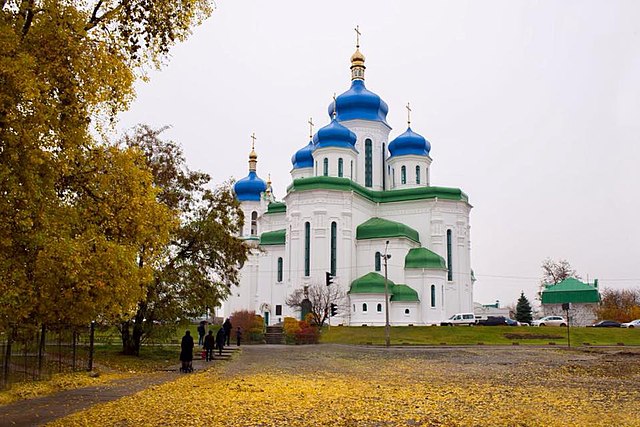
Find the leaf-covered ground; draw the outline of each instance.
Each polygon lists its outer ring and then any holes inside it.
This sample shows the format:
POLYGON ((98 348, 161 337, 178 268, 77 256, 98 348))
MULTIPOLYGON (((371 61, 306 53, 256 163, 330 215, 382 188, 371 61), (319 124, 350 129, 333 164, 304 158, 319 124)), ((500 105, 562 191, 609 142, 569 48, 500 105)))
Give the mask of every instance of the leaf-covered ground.
POLYGON ((331 345, 314 346, 264 346, 246 347, 241 356, 204 372, 184 376, 176 381, 58 420, 52 426, 139 426, 164 425, 187 426, 417 426, 566 426, 629 426, 640 425, 640 354, 629 351, 610 351, 602 354, 560 350, 515 348, 441 349, 381 349, 331 345))

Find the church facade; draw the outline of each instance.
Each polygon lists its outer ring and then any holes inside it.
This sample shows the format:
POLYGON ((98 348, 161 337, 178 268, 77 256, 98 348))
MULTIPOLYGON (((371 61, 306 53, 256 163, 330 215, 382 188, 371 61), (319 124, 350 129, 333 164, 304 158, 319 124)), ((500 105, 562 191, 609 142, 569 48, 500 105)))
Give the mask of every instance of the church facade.
POLYGON ((365 87, 365 59, 358 46, 351 58, 351 87, 332 102, 328 110, 330 122, 312 135, 308 143, 292 156, 292 180, 282 201, 274 200, 270 184, 257 176, 257 156, 253 147, 249 157, 249 175, 236 182, 234 189, 245 215, 244 238, 257 248, 242 267, 240 285, 232 288, 230 297, 224 304, 225 317, 237 310, 248 309, 264 316, 266 325, 278 323, 287 316, 299 318, 301 314, 285 304, 285 299, 297 289, 320 283, 324 286, 327 271, 334 276, 332 286, 340 286, 346 296, 343 301, 338 301, 338 315, 330 322, 348 325, 385 325, 385 269, 387 273, 389 317, 391 325, 421 325, 436 324, 456 313, 473 311, 473 275, 470 262, 470 205, 467 195, 459 189, 431 185, 431 143, 409 127, 390 141, 391 126, 386 121, 388 106, 381 98, 365 87))

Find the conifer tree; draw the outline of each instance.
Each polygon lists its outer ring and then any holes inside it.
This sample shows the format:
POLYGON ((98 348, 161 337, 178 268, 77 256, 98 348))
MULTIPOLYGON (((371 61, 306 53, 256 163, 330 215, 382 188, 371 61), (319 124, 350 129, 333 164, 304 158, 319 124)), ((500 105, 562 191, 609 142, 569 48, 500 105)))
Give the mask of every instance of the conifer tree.
POLYGON ((516 317, 515 315, 517 321, 523 323, 532 323, 532 309, 530 303, 522 291, 521 295, 518 300, 516 307, 516 317))

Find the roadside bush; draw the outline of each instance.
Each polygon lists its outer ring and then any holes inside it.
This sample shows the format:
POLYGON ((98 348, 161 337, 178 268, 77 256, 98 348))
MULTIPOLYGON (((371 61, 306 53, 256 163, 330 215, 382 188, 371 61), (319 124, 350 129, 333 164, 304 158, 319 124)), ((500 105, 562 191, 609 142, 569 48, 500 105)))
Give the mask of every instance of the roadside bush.
POLYGON ((312 325, 305 321, 299 321, 299 330, 295 334, 295 344, 317 344, 319 341, 319 330, 316 326, 312 325))
POLYGON ((263 320, 262 316, 258 315, 251 311, 247 310, 240 310, 232 313, 230 317, 230 321, 232 324, 234 333, 239 326, 241 328, 243 341, 250 343, 258 343, 263 342, 264 338, 263 324, 263 320))
POLYGON ((294 344, 296 341, 296 334, 300 329, 299 321, 297 319, 290 317, 285 317, 283 327, 285 338, 285 342, 288 344, 294 344))

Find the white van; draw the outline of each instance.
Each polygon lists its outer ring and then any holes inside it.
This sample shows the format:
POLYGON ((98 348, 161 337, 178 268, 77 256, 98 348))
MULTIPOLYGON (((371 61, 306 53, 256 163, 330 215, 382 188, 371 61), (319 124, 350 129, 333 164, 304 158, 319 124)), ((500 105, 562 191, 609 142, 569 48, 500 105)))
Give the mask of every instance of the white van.
POLYGON ((453 315, 445 321, 441 322, 441 326, 467 325, 471 326, 475 325, 477 321, 474 313, 459 313, 453 315))

